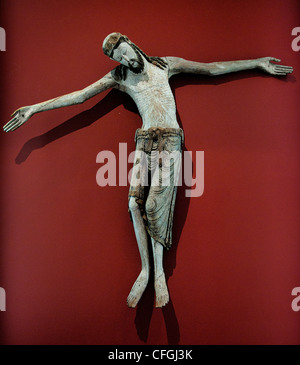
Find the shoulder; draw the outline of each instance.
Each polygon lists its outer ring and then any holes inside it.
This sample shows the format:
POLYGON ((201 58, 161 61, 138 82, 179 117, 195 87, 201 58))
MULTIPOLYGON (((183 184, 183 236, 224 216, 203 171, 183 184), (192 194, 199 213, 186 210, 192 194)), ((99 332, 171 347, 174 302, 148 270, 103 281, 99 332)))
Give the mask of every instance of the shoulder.
POLYGON ((171 77, 171 76, 181 72, 180 66, 184 60, 185 59, 178 57, 168 56, 163 58, 167 63, 168 65, 169 77, 171 77))

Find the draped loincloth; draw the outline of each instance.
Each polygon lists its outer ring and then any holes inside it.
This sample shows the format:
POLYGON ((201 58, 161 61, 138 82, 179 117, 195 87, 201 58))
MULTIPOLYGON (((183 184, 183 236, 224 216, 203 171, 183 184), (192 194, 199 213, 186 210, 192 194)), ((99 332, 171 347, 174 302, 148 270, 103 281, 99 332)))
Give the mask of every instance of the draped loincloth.
POLYGON ((184 136, 182 129, 178 128, 157 128, 159 127, 146 130, 138 129, 135 136, 136 149, 134 166, 132 172, 131 184, 129 191, 129 199, 133 196, 141 211, 147 231, 153 239, 161 243, 165 248, 169 249, 172 244, 172 234, 173 218, 178 179, 181 165, 181 152, 184 136))

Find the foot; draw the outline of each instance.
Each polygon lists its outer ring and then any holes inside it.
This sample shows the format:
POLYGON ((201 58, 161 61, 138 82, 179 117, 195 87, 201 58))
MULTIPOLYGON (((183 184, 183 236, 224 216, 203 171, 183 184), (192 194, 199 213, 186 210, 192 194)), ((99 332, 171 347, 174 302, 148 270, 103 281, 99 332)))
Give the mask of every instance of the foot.
POLYGON ((169 295, 167 286, 164 273, 162 273, 156 278, 155 279, 155 283, 156 303, 156 307, 159 308, 160 308, 166 305, 169 301, 169 295))
POLYGON ((131 308, 135 308, 141 297, 148 283, 149 276, 146 272, 142 270, 134 284, 131 290, 127 299, 127 305, 131 308))

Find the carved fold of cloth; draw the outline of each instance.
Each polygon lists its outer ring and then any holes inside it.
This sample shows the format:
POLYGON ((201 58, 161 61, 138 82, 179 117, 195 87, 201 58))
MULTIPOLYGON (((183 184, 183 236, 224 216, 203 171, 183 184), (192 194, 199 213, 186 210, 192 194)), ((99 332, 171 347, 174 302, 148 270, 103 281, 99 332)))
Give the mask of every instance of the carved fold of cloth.
POLYGON ((162 244, 168 250, 172 245, 172 234, 173 218, 176 195, 179 176, 181 165, 181 152, 184 139, 183 129, 177 128, 157 128, 159 127, 146 130, 140 129, 136 131, 135 138, 136 148, 134 165, 132 170, 131 183, 129 193, 129 198, 134 197, 139 207, 143 217, 146 229, 151 237, 162 244))

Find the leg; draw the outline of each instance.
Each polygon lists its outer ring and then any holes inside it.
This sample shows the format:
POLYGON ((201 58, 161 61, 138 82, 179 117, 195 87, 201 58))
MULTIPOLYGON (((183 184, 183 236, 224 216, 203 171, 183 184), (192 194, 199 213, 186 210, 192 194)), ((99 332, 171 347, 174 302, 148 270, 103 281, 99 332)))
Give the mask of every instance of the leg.
POLYGON ((169 301, 169 295, 163 268, 163 249, 164 249, 163 245, 151 238, 153 251, 154 269, 155 281, 154 281, 156 297, 156 307, 162 307, 166 305, 169 301))
POLYGON ((156 307, 160 308, 166 305, 169 301, 169 295, 163 267, 163 253, 164 247, 155 237, 163 238, 166 245, 170 243, 169 239, 171 235, 170 228, 170 224, 173 220, 173 205, 172 203, 174 190, 174 186, 162 186, 162 176, 170 177, 170 170, 165 171, 164 169, 160 167, 155 170, 152 176, 151 187, 145 205, 145 209, 148 221, 148 227, 150 231, 152 245, 154 266, 154 283, 156 298, 156 307))
POLYGON ((129 201, 129 207, 131 214, 135 233, 139 249, 141 260, 141 271, 131 290, 129 295, 127 299, 127 303, 129 307, 134 308, 137 304, 141 297, 148 283, 149 277, 150 268, 148 247, 148 243, 147 234, 139 207, 135 200, 132 196, 129 201))

